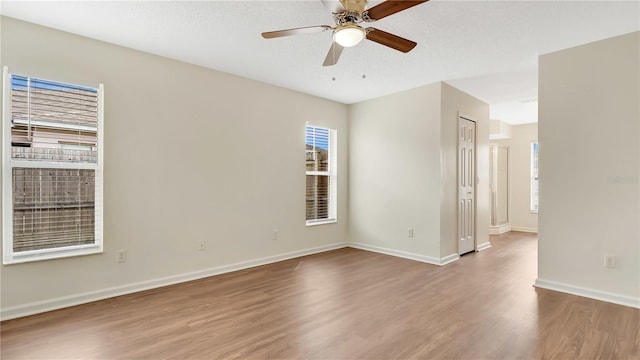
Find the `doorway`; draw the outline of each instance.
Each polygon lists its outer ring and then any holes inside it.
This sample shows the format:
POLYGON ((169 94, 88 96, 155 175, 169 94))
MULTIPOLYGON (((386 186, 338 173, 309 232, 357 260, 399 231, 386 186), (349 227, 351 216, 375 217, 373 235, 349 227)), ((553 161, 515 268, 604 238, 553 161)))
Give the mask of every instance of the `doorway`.
POLYGON ((490 218, 489 235, 496 235, 511 231, 511 225, 509 215, 510 211, 509 198, 509 161, 509 147, 504 145, 496 144, 490 144, 489 146, 490 200, 490 218))

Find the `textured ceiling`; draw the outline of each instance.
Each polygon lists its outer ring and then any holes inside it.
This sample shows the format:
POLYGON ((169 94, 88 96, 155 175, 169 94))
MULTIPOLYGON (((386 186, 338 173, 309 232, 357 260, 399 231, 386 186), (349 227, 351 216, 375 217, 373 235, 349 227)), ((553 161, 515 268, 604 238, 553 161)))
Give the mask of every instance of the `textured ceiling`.
MULTIPOLYGON (((345 50, 337 65, 330 67, 321 66, 331 43, 331 32, 264 40, 260 32, 315 25, 334 25, 332 16, 319 0, 290 1, 56 1, 2 1, 0 11, 4 15, 261 81, 349 104, 443 80, 493 105, 492 117, 514 124, 532 121, 522 119, 531 116, 508 110, 519 104, 531 109, 531 99, 537 97, 537 59, 539 55, 634 31, 640 30, 640 1, 457 1, 433 0, 385 18, 370 25, 415 41, 419 44, 413 51, 404 54, 369 41, 345 50)), ((369 7, 382 2, 369 0, 369 7)))

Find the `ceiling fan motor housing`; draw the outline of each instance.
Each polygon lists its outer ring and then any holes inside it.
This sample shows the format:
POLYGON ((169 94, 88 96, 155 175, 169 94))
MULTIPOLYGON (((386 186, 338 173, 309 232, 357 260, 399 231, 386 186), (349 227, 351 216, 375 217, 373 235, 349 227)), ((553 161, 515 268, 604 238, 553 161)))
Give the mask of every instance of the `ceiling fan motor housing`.
POLYGON ((365 0, 339 0, 342 4, 346 11, 354 11, 360 14, 364 11, 367 5, 367 1, 365 0))
POLYGON ((336 24, 339 26, 344 26, 351 23, 355 24, 359 23, 363 21, 361 14, 361 13, 355 11, 347 10, 346 11, 334 15, 336 24))

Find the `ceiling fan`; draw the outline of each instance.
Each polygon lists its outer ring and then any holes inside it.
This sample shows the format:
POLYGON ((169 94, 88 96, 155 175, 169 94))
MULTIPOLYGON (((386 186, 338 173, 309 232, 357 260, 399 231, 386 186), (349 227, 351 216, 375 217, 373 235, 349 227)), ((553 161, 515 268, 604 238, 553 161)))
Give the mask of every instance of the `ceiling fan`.
POLYGON ((325 6, 332 12, 337 26, 322 25, 265 32, 261 35, 267 39, 294 35, 318 33, 329 30, 333 30, 333 42, 322 66, 330 66, 336 64, 344 48, 355 46, 365 38, 396 50, 406 53, 412 50, 418 44, 412 41, 372 27, 364 28, 358 24, 363 22, 372 22, 428 1, 429 0, 388 0, 366 10, 368 0, 321 0, 325 6))

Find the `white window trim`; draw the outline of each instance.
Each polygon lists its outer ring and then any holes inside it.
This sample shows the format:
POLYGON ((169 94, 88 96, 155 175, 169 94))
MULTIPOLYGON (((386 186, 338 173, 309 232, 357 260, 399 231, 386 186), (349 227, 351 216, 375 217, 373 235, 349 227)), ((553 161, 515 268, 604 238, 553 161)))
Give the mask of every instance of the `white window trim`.
POLYGON ((306 220, 306 226, 313 226, 326 224, 337 223, 337 200, 338 196, 337 177, 337 130, 326 127, 317 126, 307 123, 306 126, 308 126, 327 129, 329 133, 330 148, 329 155, 330 156, 329 163, 329 172, 319 171, 306 171, 304 175, 324 175, 328 174, 330 181, 330 185, 331 193, 329 205, 329 216, 325 219, 320 219, 306 220))
POLYGON ((97 163, 60 163, 54 162, 17 160, 11 158, 11 118, 10 113, 11 85, 10 74, 6 65, 3 69, 3 93, 2 116, 3 135, 2 158, 2 200, 3 214, 2 218, 3 230, 3 265, 11 264, 101 253, 103 252, 103 165, 104 123, 103 118, 104 110, 104 87, 100 83, 98 89, 98 106, 97 163), (65 247, 18 252, 13 253, 13 206, 12 171, 13 167, 35 168, 80 169, 91 169, 95 171, 95 244, 70 246, 65 247))
POLYGON ((529 147, 530 163, 529 190, 530 190, 529 197, 529 212, 532 214, 538 214, 539 210, 539 150, 540 152, 538 140, 531 142, 529 147), (533 180, 534 159, 533 155, 534 144, 538 144, 538 154, 537 152, 538 158, 538 209, 533 209, 533 184, 534 178, 533 180))

